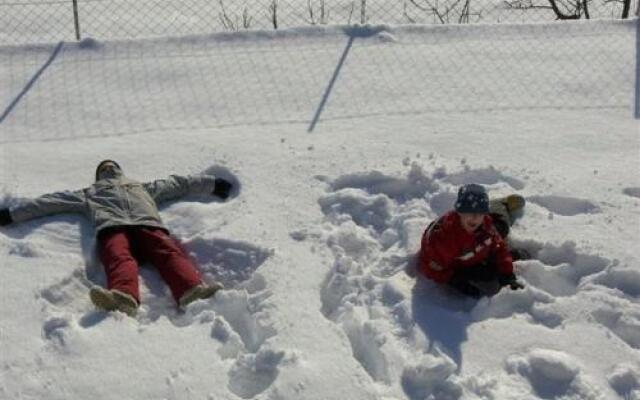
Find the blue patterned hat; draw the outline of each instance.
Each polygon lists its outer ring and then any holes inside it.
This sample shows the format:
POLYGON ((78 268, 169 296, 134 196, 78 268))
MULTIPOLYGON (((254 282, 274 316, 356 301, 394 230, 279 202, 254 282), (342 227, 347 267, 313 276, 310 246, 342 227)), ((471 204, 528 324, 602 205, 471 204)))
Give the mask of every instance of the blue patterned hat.
POLYGON ((489 198, 483 186, 476 184, 468 184, 460 187, 455 205, 455 211, 462 213, 476 213, 485 214, 489 213, 489 198))

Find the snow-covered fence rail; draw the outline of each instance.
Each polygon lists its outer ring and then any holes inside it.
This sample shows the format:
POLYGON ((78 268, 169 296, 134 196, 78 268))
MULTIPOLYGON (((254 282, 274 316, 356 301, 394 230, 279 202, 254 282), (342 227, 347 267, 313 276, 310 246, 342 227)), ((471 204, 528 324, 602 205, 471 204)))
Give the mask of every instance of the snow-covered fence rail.
POLYGON ((547 22, 556 20, 629 18, 637 7, 638 0, 11 0, 0 3, 0 43, 38 43, 89 37, 101 39, 177 36, 225 31, 276 29, 306 25, 403 24, 516 23, 547 22))

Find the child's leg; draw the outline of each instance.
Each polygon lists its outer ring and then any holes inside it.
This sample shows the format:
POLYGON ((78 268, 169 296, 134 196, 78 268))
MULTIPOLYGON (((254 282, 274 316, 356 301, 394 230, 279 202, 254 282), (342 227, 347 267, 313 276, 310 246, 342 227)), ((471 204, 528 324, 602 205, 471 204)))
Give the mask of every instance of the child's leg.
POLYGON ((511 223, 508 210, 507 209, 506 204, 503 203, 502 199, 494 199, 490 201, 490 213, 495 227, 500 235, 504 240, 508 236, 510 229, 511 223))
POLYGON ((135 231, 137 250, 143 258, 150 261, 157 269, 162 278, 168 285, 176 302, 190 289, 202 283, 202 281, 194 263, 184 251, 178 242, 162 229, 144 228, 140 228, 135 231))
POLYGON ((515 220, 522 216, 524 207, 526 202, 523 196, 513 194, 508 196, 491 200, 489 204, 490 214, 493 220, 495 227, 503 238, 507 237, 510 230, 510 226, 514 225, 515 220))
POLYGON ((499 291, 498 276, 498 271, 494 264, 490 262, 486 262, 472 266, 458 269, 451 278, 449 285, 461 292, 472 297, 480 297, 484 295, 491 296, 499 291))
POLYGON ((115 289, 127 294, 132 295, 139 304, 139 295, 138 268, 137 262, 131 253, 131 248, 129 239, 126 230, 122 229, 117 229, 101 233, 97 239, 98 252, 100 260, 104 267, 107 278, 107 288, 111 290, 115 289))

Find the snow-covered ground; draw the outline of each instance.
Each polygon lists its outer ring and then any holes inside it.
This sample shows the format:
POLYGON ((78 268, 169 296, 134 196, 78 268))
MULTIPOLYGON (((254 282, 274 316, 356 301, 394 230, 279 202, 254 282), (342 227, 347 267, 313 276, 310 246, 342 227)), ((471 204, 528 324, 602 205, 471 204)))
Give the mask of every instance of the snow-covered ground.
POLYGON ((335 28, 145 41, 68 43, 19 99, 20 92, 50 57, 55 46, 0 48, 11 62, 0 63, 3 106, 16 103, 0 125, 0 206, 10 205, 18 198, 90 185, 96 164, 103 158, 117 159, 129 175, 145 181, 175 173, 211 172, 237 181, 238 192, 227 202, 200 199, 171 203, 160 209, 165 222, 200 264, 206 279, 220 279, 228 290, 179 313, 153 268, 141 268, 143 306, 137 319, 95 311, 86 294, 91 284, 104 284, 104 275, 95 257, 92 227, 79 216, 58 216, 0 229, 0 399, 498 399, 640 399, 640 257, 637 253, 640 225, 640 140, 634 106, 636 21, 514 27, 383 28, 364 38, 335 28), (526 214, 513 228, 511 240, 533 252, 534 259, 515 263, 526 289, 474 302, 412 275, 420 235, 428 223, 451 206, 458 185, 470 182, 485 184, 493 197, 516 192, 528 198, 526 214), (327 102, 311 134, 309 129, 325 94, 327 102), (428 67, 407 77, 407 65, 428 67))

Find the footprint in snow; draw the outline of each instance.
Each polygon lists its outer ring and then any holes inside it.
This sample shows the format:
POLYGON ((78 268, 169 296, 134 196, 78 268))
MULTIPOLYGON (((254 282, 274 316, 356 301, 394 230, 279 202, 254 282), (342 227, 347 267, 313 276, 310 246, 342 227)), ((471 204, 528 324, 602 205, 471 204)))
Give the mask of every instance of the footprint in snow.
POLYGON ((235 360, 229 372, 229 390, 242 398, 251 398, 267 390, 277 378, 280 364, 292 360, 282 351, 264 347, 265 343, 278 333, 271 323, 272 306, 268 301, 271 294, 265 278, 255 270, 266 261, 273 252, 242 242, 218 238, 210 239, 196 238, 184 244, 201 263, 201 270, 205 279, 214 279, 224 282, 226 289, 218 293, 214 298, 193 303, 184 312, 178 311, 166 286, 153 268, 144 266, 140 267, 142 304, 135 320, 120 313, 107 313, 95 310, 87 295, 91 285, 104 284, 93 270, 91 281, 86 277, 88 271, 79 267, 61 281, 40 291, 39 296, 45 303, 45 309, 48 315, 43 324, 42 334, 47 343, 60 351, 66 351, 73 341, 82 340, 82 335, 77 334, 80 330, 93 328, 107 318, 114 317, 125 323, 151 324, 164 315, 177 327, 189 326, 197 322, 211 324, 210 337, 219 344, 217 351, 222 358, 235 360))
MULTIPOLYGON (((199 263, 204 280, 214 280, 222 282, 228 290, 237 289, 248 292, 250 296, 256 296, 256 292, 265 292, 266 283, 260 275, 255 273, 256 269, 265 262, 273 252, 245 242, 219 238, 207 238, 197 237, 185 243, 185 247, 199 263)), ((45 301, 45 306, 53 315, 60 312, 80 315, 78 324, 86 329, 102 321, 99 315, 107 314, 95 310, 88 297, 89 289, 94 285, 105 286, 105 277, 100 265, 96 263, 87 263, 86 268, 77 268, 68 276, 60 281, 41 290, 37 295, 45 301)), ((141 280, 140 289, 142 302, 137 319, 141 324, 149 324, 166 315, 176 326, 190 325, 197 316, 193 313, 183 313, 178 310, 166 284, 162 280, 153 267, 143 264, 139 270, 141 280)))
POLYGON ((543 196, 534 196, 528 197, 528 201, 529 201, 547 209, 552 212, 564 216, 574 216, 582 214, 593 214, 601 212, 600 207, 588 200, 570 197, 550 195, 543 196))
MULTIPOLYGON (((329 182, 329 192, 318 200, 326 219, 334 225, 323 238, 335 257, 334 263, 321 287, 320 293, 323 315, 341 327, 350 344, 354 357, 374 381, 387 384, 400 381, 405 395, 413 399, 428 396, 458 397, 461 389, 448 378, 460 368, 460 343, 465 342, 468 325, 492 318, 507 318, 521 313, 530 315, 531 320, 551 328, 559 327, 568 316, 554 308, 556 298, 575 296, 582 288, 593 284, 615 288, 626 294, 638 295, 640 288, 626 282, 625 273, 612 272, 612 261, 604 257, 581 253, 572 241, 557 245, 514 240, 516 246, 528 250, 535 258, 515 264, 527 287, 524 291, 502 293, 487 302, 469 301, 427 282, 428 289, 422 290, 402 272, 415 260, 411 257, 419 247, 420 238, 426 224, 435 217, 451 209, 455 198, 455 185, 473 182, 521 190, 525 184, 518 179, 506 176, 491 168, 465 171, 449 175, 440 168, 430 176, 414 164, 406 177, 390 177, 378 172, 346 175, 329 182), (391 344, 402 337, 416 353, 407 355, 406 360, 414 360, 400 374, 391 367, 390 361, 398 350, 391 344), (418 359, 416 355, 426 353, 435 359, 418 359), (388 336, 387 324, 393 326, 394 335, 388 336)), ((570 215, 598 212, 598 207, 585 200, 538 195, 531 202, 543 203, 555 212, 570 215)), ((637 336, 629 334, 628 323, 602 311, 600 317, 611 330, 635 346, 637 336)), ((573 389, 580 393, 585 388, 578 385, 573 389)), ((558 386, 554 389, 559 393, 564 389, 558 386)), ((536 383, 535 371, 532 379, 536 383)))
POLYGON ((279 373, 279 367, 284 363, 292 361, 292 357, 286 354, 286 352, 263 348, 256 353, 252 353, 244 354, 238 357, 228 373, 229 377, 228 389, 241 398, 248 399, 253 398, 268 389, 275 381, 279 373))
MULTIPOLYGON (((376 171, 365 173, 344 175, 332 181, 327 179, 330 191, 318 200, 320 206, 327 219, 335 227, 325 235, 326 244, 334 253, 335 261, 321 288, 322 313, 341 328, 350 344, 353 356, 374 381, 388 385, 401 380, 406 395, 413 399, 433 395, 446 395, 455 398, 461 389, 447 380, 450 373, 441 373, 442 366, 453 364, 453 372, 457 369, 455 362, 443 356, 431 356, 435 360, 416 359, 412 370, 396 371, 390 361, 397 356, 395 347, 397 338, 389 336, 388 325, 394 326, 393 331, 408 337, 415 335, 415 326, 410 301, 415 281, 404 274, 415 261, 413 254, 419 245, 419 241, 427 221, 451 208, 456 197, 446 181, 447 175, 441 167, 430 174, 414 163, 405 176, 397 177, 388 176, 376 171), (420 378, 419 374, 426 371, 434 376, 420 378)), ((497 171, 489 170, 469 171, 450 177, 455 182, 481 178, 486 182, 506 182, 497 171)), ((417 352, 406 357, 411 360, 427 349, 427 344, 417 352)), ((514 185, 519 186, 517 180, 511 180, 514 185)))
POLYGON ((503 185, 505 184, 514 189, 519 190, 524 189, 525 185, 523 181, 519 179, 506 175, 492 167, 488 167, 489 168, 473 169, 469 168, 462 172, 454 173, 445 176, 443 180, 457 186, 470 183, 475 183, 485 185, 503 185))

